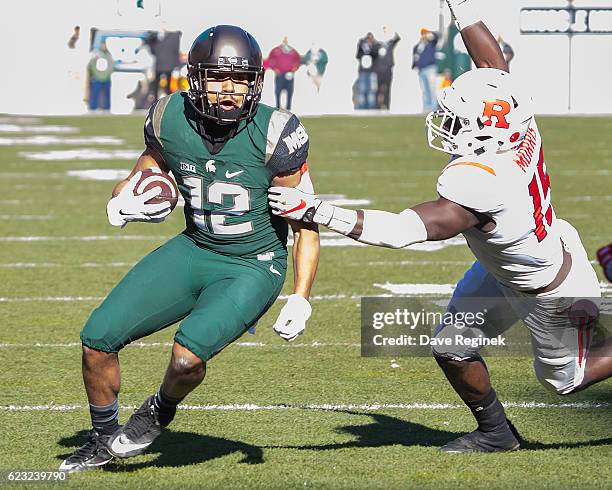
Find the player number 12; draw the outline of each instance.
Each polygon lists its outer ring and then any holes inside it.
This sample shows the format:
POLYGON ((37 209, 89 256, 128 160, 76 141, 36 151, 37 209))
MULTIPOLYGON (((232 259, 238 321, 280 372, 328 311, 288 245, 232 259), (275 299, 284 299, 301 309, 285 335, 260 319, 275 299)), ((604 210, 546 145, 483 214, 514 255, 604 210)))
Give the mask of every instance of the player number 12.
POLYGON ((253 225, 252 221, 241 223, 227 224, 225 219, 229 216, 241 216, 251 209, 249 190, 237 183, 214 181, 206 188, 206 202, 212 204, 223 205, 225 196, 230 196, 233 200, 233 205, 227 209, 207 212, 203 208, 203 202, 204 192, 202 178, 198 177, 187 177, 182 180, 190 192, 190 200, 189 204, 193 210, 193 219, 198 228, 220 235, 238 235, 253 231, 253 225))

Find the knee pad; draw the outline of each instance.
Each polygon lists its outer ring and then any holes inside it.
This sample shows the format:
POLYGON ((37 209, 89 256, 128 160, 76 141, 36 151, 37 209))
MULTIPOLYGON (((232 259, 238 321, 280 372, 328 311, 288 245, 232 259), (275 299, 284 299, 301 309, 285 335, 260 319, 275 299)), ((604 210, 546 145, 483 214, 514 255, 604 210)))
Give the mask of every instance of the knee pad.
POLYGON ((577 383, 575 372, 575 361, 560 365, 560 364, 547 363, 540 360, 536 359, 533 364, 535 375, 539 382, 547 389, 559 395, 570 395, 579 385, 581 380, 577 383))
POLYGON ((105 352, 118 352, 123 346, 113 334, 113 326, 109 318, 101 308, 96 308, 91 314, 80 334, 81 342, 88 347, 105 352))

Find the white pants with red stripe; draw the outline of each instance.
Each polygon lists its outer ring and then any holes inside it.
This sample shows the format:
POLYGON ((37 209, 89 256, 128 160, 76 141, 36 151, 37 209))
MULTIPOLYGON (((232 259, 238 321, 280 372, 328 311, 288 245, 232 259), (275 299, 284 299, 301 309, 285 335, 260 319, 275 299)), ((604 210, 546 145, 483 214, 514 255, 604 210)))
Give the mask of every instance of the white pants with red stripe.
MULTIPOLYGON (((453 340, 458 332, 463 336, 492 338, 501 334, 521 319, 530 332, 535 374, 544 386, 560 394, 569 394, 582 383, 591 339, 591 332, 599 307, 601 294, 598 280, 576 231, 569 223, 564 223, 562 238, 572 257, 572 267, 567 277, 559 287, 552 291, 537 295, 518 292, 499 283, 479 262, 475 262, 458 284, 447 310, 455 315, 459 313, 484 314, 485 320, 482 325, 458 328, 453 325, 441 325, 436 332, 436 339, 448 338, 453 340)), ((447 345, 436 345, 433 349, 434 355, 459 360, 474 358, 478 356, 479 347, 462 346, 451 340, 447 345)))

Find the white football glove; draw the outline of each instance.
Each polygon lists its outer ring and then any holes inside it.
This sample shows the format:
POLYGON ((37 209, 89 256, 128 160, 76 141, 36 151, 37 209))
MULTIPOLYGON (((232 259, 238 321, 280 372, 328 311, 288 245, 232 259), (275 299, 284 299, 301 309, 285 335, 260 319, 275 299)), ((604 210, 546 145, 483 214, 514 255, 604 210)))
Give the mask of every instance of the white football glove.
POLYGON ((307 299, 297 294, 291 294, 279 315, 278 318, 273 326, 273 330, 286 341, 293 341, 305 331, 306 322, 310 317, 312 310, 311 306, 307 299))
POLYGON ((133 175, 118 195, 109 200, 107 207, 107 214, 110 225, 124 227, 128 222, 135 221, 143 221, 160 222, 171 212, 170 205, 167 201, 157 204, 147 204, 146 202, 162 192, 162 187, 155 187, 138 196, 134 196, 134 190, 141 177, 142 172, 140 171, 133 175))
POLYGON ((302 220, 306 222, 312 222, 315 212, 322 202, 315 194, 308 194, 296 188, 274 186, 268 189, 269 204, 272 209, 272 213, 278 216, 295 220, 302 220))

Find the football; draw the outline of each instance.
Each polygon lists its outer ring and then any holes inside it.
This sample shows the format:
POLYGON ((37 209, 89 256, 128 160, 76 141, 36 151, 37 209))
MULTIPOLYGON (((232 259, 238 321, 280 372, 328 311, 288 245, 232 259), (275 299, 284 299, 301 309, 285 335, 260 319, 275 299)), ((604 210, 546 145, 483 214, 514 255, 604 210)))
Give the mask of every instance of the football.
POLYGON ((167 201, 170 203, 170 210, 174 209, 178 201, 179 192, 176 183, 172 177, 158 168, 149 168, 142 171, 141 177, 134 190, 134 195, 140 195, 155 187, 162 187, 162 192, 158 195, 148 200, 146 204, 155 204, 167 201))

